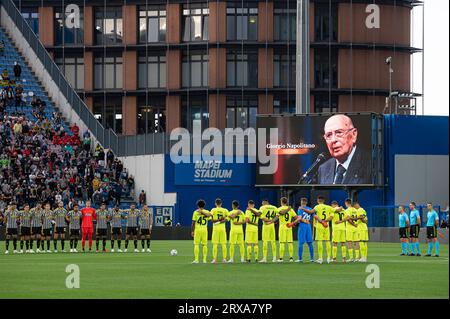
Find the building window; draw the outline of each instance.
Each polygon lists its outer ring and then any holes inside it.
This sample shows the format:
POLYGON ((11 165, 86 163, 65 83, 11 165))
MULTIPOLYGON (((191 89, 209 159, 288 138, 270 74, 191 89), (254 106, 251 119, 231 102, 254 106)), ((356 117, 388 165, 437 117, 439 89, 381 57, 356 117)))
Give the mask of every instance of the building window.
POLYGON ((83 13, 81 8, 80 10, 80 24, 78 29, 74 27, 70 28, 67 27, 65 21, 67 17, 65 13, 62 13, 61 8, 57 8, 57 11, 55 11, 55 45, 67 45, 84 44, 84 18, 83 13))
POLYGON ((103 97, 94 99, 93 110, 94 116, 106 129, 110 128, 120 135, 122 132, 122 97, 113 98, 109 97, 107 98, 103 97))
POLYGON ((122 69, 122 56, 100 56, 94 58, 94 89, 122 89, 122 82, 123 78, 122 69))
POLYGON ((274 87, 295 87, 296 62, 296 56, 292 54, 291 55, 283 54, 274 54, 274 87))
POLYGON ((338 112, 338 96, 333 94, 319 94, 314 96, 314 112, 317 113, 333 113, 338 112))
POLYGON ((206 96, 184 96, 182 99, 182 126, 192 132, 193 125, 193 121, 197 120, 201 121, 201 125, 202 129, 207 128, 209 124, 209 119, 208 106, 206 96))
POLYGON ((183 55, 182 64, 182 87, 208 87, 208 55, 201 52, 192 51, 187 54, 183 55))
POLYGON ((257 72, 258 66, 258 56, 257 51, 248 51, 243 53, 239 50, 229 50, 227 53, 227 87, 257 87, 257 80, 258 76, 257 72))
POLYGON ((295 8, 290 9, 284 8, 274 8, 274 41, 296 41, 296 17, 297 13, 295 8))
POLYGON ((147 43, 166 42, 166 21, 166 12, 165 7, 147 7, 141 7, 139 11, 139 43, 147 43))
POLYGON ((95 13, 95 26, 96 44, 106 45, 122 43, 123 34, 122 7, 107 7, 105 8, 96 8, 95 13))
POLYGON ((165 98, 164 96, 158 97, 149 96, 145 97, 139 98, 138 103, 137 118, 138 134, 145 134, 152 133, 165 132, 166 124, 166 113, 165 98))
POLYGON ((328 4, 326 3, 315 3, 315 41, 337 41, 338 21, 338 9, 337 4, 333 3, 328 4))
POLYGON ((26 20, 32 30, 36 35, 38 38, 39 34, 39 16, 38 9, 37 7, 27 8, 22 7, 21 10, 22 17, 26 20))
POLYGON ((289 91, 288 94, 278 94, 274 96, 273 108, 274 114, 285 114, 283 113, 295 114, 296 112, 296 108, 295 93, 289 94, 289 91))
POLYGON ((226 122, 227 128, 242 128, 244 129, 249 127, 256 128, 256 122, 257 108, 258 104, 256 96, 252 97, 232 96, 227 96, 227 105, 226 122))
POLYGON ((207 8, 207 4, 193 4, 189 5, 183 5, 183 42, 198 41, 208 41, 208 29, 209 9, 207 8))
POLYGON ((55 61, 61 71, 65 76, 67 80, 74 89, 78 89, 80 90, 84 89, 84 58, 75 56, 65 55, 64 58, 60 57, 55 57, 55 61))
POLYGON ((337 66, 338 52, 337 50, 321 49, 315 49, 314 52, 315 54, 314 59, 315 81, 315 88, 337 88, 337 66))
POLYGON ((138 86, 140 89, 151 88, 166 88, 166 55, 156 54, 154 55, 149 53, 148 57, 147 55, 139 56, 138 61, 138 86))
POLYGON ((233 2, 227 3, 227 40, 258 40, 258 3, 254 2, 242 1, 244 2, 235 3, 233 2))

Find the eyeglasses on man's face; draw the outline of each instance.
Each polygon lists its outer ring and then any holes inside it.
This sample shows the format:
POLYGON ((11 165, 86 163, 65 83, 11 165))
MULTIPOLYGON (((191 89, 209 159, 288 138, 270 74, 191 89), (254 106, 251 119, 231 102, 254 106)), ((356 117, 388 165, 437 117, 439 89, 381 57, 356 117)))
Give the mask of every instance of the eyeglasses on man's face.
POLYGON ((355 128, 351 128, 346 130, 341 129, 330 132, 325 133, 323 137, 324 137, 324 139, 328 141, 332 139, 333 135, 337 138, 341 138, 343 137, 351 131, 356 129, 355 128))

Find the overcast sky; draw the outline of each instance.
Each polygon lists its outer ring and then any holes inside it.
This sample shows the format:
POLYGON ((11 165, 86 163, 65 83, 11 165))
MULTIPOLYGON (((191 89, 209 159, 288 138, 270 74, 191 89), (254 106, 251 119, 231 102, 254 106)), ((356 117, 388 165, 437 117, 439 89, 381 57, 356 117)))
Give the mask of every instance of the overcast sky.
MULTIPOLYGON (((425 65, 424 112, 425 115, 449 115, 449 0, 424 0, 425 6, 425 45, 424 43, 425 65)), ((412 13, 412 46, 422 48, 422 7, 414 9, 412 13)), ((412 87, 414 92, 422 93, 422 56, 419 52, 413 55, 412 70, 412 87)), ((418 104, 417 114, 422 114, 422 104, 420 98, 418 104)))

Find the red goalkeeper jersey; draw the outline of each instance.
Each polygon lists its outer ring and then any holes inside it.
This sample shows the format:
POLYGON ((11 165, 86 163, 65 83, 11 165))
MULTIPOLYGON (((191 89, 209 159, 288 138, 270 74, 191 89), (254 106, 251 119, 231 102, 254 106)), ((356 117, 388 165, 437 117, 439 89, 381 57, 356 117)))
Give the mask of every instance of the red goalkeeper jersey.
POLYGON ((91 207, 86 207, 81 210, 82 216, 82 223, 81 227, 84 228, 93 228, 93 220, 96 220, 96 216, 95 211, 96 210, 91 207))

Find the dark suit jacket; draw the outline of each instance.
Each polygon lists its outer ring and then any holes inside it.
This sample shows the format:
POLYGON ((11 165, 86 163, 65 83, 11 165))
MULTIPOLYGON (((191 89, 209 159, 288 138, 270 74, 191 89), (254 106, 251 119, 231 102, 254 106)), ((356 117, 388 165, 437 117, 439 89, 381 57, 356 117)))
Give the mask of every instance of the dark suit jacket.
MULTIPOLYGON (((342 184, 372 184, 371 173, 371 159, 370 152, 362 149, 358 146, 356 149, 351 161, 349 165, 342 184)), ((318 184, 333 184, 336 168, 337 162, 333 157, 318 167, 318 184)))

